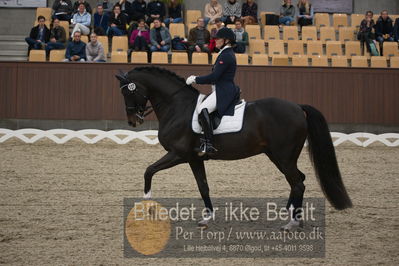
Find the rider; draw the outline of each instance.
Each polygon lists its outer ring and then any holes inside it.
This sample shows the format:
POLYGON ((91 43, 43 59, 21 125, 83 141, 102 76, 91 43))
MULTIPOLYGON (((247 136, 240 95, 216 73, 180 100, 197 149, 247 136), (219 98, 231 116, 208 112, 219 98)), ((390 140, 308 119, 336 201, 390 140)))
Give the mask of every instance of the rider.
POLYGON ((232 47, 235 43, 235 35, 231 29, 227 28, 221 28, 216 35, 216 47, 221 49, 213 67, 212 73, 208 75, 199 77, 193 76, 188 77, 186 81, 187 85, 190 85, 194 83, 201 84, 213 84, 212 88, 213 92, 199 105, 200 114, 199 115, 199 121, 203 129, 205 139, 201 138, 200 155, 208 154, 212 154, 217 151, 213 146, 213 131, 209 114, 215 111, 220 118, 224 115, 234 115, 234 108, 239 96, 239 88, 235 85, 234 80, 236 69, 236 58, 232 47))

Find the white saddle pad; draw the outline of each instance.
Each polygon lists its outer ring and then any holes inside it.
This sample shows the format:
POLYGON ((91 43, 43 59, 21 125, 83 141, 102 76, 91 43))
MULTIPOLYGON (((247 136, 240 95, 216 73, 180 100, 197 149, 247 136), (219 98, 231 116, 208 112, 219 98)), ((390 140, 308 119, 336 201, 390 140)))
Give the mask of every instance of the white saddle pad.
MULTIPOLYGON (((234 116, 223 116, 220 125, 212 132, 216 135, 217 134, 231 133, 240 131, 242 128, 244 113, 246 104, 245 100, 241 100, 241 103, 235 106, 234 116)), ((199 104, 203 101, 206 95, 200 94, 198 98, 196 107, 193 113, 192 124, 192 128, 194 132, 199 134, 202 133, 202 128, 199 123, 198 118, 199 112, 198 108, 199 104)))

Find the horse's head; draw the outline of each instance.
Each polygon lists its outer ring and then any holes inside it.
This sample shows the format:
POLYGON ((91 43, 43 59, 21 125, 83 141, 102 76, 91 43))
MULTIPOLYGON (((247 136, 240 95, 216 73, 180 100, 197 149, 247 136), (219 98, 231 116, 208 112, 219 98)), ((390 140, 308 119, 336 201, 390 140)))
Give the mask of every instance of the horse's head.
POLYGON ((140 85, 140 83, 134 80, 130 80, 127 74, 120 71, 121 72, 115 76, 120 82, 120 89, 125 101, 125 107, 127 116, 128 124, 134 127, 143 123, 144 119, 144 114, 146 110, 146 106, 148 99, 146 90, 144 86, 140 85))

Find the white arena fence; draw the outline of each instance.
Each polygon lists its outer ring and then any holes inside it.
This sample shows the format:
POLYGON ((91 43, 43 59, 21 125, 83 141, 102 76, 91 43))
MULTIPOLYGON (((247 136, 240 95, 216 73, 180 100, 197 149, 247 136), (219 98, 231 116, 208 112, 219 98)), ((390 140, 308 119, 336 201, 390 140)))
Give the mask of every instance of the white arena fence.
MULTIPOLYGON (((34 143, 44 138, 50 139, 57 144, 63 144, 72 139, 78 139, 88 144, 94 144, 102 140, 107 139, 111 140, 118 144, 126 144, 134 140, 138 139, 150 145, 155 145, 159 143, 157 136, 159 131, 155 130, 136 131, 124 130, 119 130, 105 131, 93 129, 79 130, 77 131, 65 129, 55 129, 49 130, 29 129, 31 128, 15 130, 4 129, 0 128, 0 143, 4 143, 8 140, 15 138, 27 143, 34 143)), ((349 142, 362 147, 366 147, 374 143, 381 143, 389 147, 399 147, 399 134, 395 133, 388 133, 379 135, 368 133, 356 133, 348 134, 333 132, 331 133, 334 143, 334 147, 346 142, 349 142)))

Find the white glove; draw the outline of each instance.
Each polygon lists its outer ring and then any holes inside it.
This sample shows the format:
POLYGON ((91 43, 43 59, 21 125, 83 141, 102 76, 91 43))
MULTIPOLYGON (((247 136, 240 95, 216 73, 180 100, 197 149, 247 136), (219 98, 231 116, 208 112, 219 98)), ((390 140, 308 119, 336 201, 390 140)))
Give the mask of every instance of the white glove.
POLYGON ((189 85, 190 85, 196 82, 196 76, 192 75, 188 77, 186 81, 186 84, 189 85))

